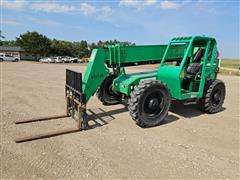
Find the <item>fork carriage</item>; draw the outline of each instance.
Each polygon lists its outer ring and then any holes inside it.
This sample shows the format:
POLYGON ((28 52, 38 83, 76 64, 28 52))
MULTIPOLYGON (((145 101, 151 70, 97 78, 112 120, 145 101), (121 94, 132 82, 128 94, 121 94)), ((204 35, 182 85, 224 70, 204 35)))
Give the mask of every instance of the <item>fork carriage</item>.
POLYGON ((77 72, 67 69, 66 70, 66 82, 65 87, 66 109, 66 114, 60 115, 49 116, 40 118, 36 118, 27 120, 20 121, 16 121, 15 124, 19 124, 35 122, 44 121, 63 118, 71 117, 75 120, 77 124, 77 128, 67 129, 60 130, 52 132, 29 136, 24 137, 15 139, 15 142, 18 143, 29 141, 56 136, 75 132, 85 129, 89 126, 88 125, 86 117, 86 101, 85 94, 82 93, 82 73, 77 72))
POLYGON ((66 114, 67 116, 71 116, 75 121, 76 119, 78 129, 80 130, 86 128, 87 124, 86 119, 86 101, 85 94, 82 93, 82 74, 68 69, 66 71, 66 82, 65 87, 66 107, 66 114))

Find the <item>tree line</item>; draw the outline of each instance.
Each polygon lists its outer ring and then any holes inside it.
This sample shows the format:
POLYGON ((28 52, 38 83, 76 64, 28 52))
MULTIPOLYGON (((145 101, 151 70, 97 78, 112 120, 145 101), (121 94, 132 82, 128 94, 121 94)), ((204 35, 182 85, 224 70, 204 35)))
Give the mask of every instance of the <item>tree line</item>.
POLYGON ((108 45, 119 43, 126 45, 136 45, 133 43, 125 41, 123 42, 116 40, 102 41, 100 40, 96 43, 89 43, 85 40, 70 42, 72 41, 68 41, 53 39, 51 39, 44 35, 37 32, 31 32, 27 31, 27 32, 22 34, 14 40, 8 41, 2 41, 1 40, 0 45, 7 46, 19 46, 24 49, 27 53, 30 53, 34 55, 37 60, 38 57, 55 56, 69 56, 82 58, 85 57, 89 57, 92 49, 95 48, 100 48, 105 46, 108 45))

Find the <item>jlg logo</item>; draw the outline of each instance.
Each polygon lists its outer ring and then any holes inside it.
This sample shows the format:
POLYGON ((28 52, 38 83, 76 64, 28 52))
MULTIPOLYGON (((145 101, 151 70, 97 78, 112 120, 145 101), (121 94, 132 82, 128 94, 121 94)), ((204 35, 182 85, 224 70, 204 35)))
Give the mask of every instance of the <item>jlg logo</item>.
POLYGON ((95 79, 104 77, 104 75, 102 74, 96 74, 94 75, 93 76, 92 74, 91 79, 95 79))

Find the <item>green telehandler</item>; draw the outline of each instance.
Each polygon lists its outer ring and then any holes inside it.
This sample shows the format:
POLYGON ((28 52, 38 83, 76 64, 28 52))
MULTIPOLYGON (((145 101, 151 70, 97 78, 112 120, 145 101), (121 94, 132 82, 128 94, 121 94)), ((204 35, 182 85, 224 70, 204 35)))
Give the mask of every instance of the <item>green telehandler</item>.
MULTIPOLYGON (((209 113, 221 112, 225 97, 225 83, 217 79, 217 75, 219 68, 219 62, 216 39, 203 36, 192 36, 190 37, 178 37, 171 39, 168 45, 151 45, 129 46, 118 44, 109 46, 105 48, 93 49, 83 80, 81 73, 75 72, 67 69, 66 74, 66 115, 62 116, 71 117, 78 121, 78 126, 77 130, 87 129, 88 123, 86 109, 86 105, 90 98, 95 94, 104 105, 112 105, 127 101, 130 114, 133 120, 141 127, 150 127, 158 125, 164 120, 168 113, 172 100, 180 100, 189 103, 197 103, 204 112, 209 113), (159 66, 157 70, 134 73, 126 73, 125 67, 150 64, 157 64, 158 62, 159 66)), ((20 142, 47 137, 54 135, 62 134, 69 131, 64 131, 51 134, 44 134, 26 138, 20 138, 15 142, 20 142)), ((40 119, 33 119, 16 123, 22 123, 36 121, 40 119)), ((58 115, 53 117, 41 118, 41 120, 59 118, 58 115)))

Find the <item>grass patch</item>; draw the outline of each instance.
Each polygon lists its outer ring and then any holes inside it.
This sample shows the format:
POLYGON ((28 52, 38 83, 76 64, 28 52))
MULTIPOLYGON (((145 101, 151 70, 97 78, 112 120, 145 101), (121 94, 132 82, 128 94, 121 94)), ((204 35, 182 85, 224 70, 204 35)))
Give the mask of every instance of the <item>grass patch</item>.
POLYGON ((227 68, 238 69, 239 71, 240 67, 240 59, 222 59, 221 62, 220 66, 223 67, 227 68))
POLYGON ((222 69, 220 67, 219 74, 230 75, 240 76, 240 71, 232 70, 230 70, 222 69))

